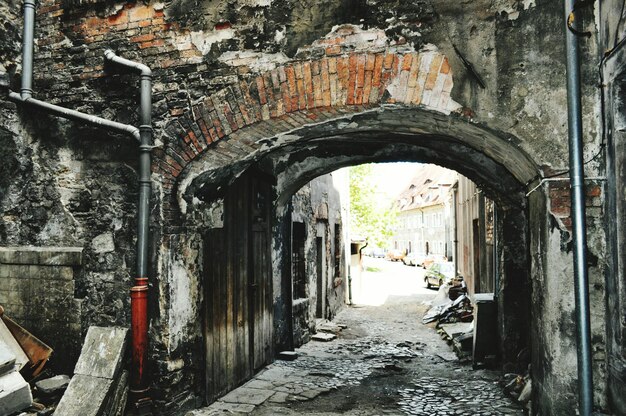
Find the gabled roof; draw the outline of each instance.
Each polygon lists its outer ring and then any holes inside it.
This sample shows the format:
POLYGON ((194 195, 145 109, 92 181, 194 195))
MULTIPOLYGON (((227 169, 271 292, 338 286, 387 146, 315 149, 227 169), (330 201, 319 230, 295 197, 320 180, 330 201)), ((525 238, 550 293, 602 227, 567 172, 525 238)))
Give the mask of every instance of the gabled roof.
POLYGON ((443 204, 445 199, 453 185, 457 182, 458 178, 457 172, 432 164, 427 164, 419 167, 414 177, 396 199, 397 208, 401 211, 405 211, 435 205, 443 204))

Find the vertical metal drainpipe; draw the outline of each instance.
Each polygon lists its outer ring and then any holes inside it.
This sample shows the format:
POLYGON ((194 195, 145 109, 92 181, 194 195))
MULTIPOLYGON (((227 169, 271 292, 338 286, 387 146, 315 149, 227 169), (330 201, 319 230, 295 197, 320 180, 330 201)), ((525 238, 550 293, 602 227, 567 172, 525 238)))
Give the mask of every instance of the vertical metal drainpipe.
POLYGON ((148 393, 149 385, 146 370, 148 343, 148 248, 149 226, 149 208, 151 189, 151 162, 152 134, 151 111, 152 107, 151 86, 152 71, 145 65, 116 56, 112 50, 105 50, 105 58, 115 64, 126 67, 140 74, 140 123, 139 192, 137 230, 137 262, 135 284, 130 290, 131 294, 132 363, 131 381, 130 390, 136 407, 141 407, 149 405, 150 401, 148 393))
MULTIPOLYGON (((568 27, 567 22, 574 9, 575 0, 565 0, 565 16, 564 23, 566 39, 568 118, 570 178, 574 252, 574 270, 578 365, 579 407, 580 414, 584 416, 591 415, 593 405, 591 339, 590 334, 590 317, 586 249, 586 237, 583 158, 582 151, 582 125, 579 58, 577 37, 568 27)), ((574 18, 573 27, 576 28, 578 19, 574 18)))
POLYGON ((101 128, 126 134, 140 142, 139 171, 139 193, 137 243, 137 274, 134 285, 131 289, 131 316, 133 357, 131 383, 131 391, 134 395, 135 405, 143 415, 149 412, 150 399, 148 395, 149 385, 146 371, 148 336, 147 294, 148 288, 148 279, 147 275, 148 263, 149 217, 152 136, 151 117, 152 102, 151 93, 151 70, 145 65, 119 57, 109 50, 105 51, 105 58, 111 62, 130 68, 141 75, 140 117, 140 128, 106 119, 100 117, 79 112, 32 98, 33 56, 36 0, 24 0, 24 20, 22 54, 21 94, 9 91, 8 99, 19 104, 26 105, 65 118, 86 123, 101 128))
POLYGON ((494 202, 493 207, 493 229, 492 233, 493 237, 493 268, 494 290, 494 299, 498 299, 500 288, 500 275, 499 277, 500 269, 500 259, 498 250, 499 240, 498 235, 499 231, 498 216, 498 208, 494 202))
POLYGON ((33 50, 34 46, 34 35, 35 13, 35 0, 24 0, 24 21, 22 45, 22 66, 21 89, 20 94, 22 99, 27 99, 32 97, 33 50))
POLYGON ((454 223, 453 234, 453 259, 455 277, 458 272, 458 229, 457 225, 458 221, 458 211, 457 207, 458 197, 458 180, 457 185, 453 190, 452 200, 453 212, 453 219, 454 223))

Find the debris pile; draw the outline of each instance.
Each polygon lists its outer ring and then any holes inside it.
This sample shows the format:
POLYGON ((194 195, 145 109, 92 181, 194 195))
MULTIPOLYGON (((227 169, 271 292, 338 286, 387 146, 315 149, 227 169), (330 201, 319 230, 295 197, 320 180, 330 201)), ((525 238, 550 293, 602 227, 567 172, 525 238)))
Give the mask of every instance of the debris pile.
POLYGON ((425 315, 421 321, 426 324, 436 321, 440 324, 448 323, 469 322, 473 321, 473 309, 465 289, 465 284, 462 279, 456 279, 450 283, 441 286, 437 295, 433 300, 431 309, 425 315))
POLYGON ((532 394, 532 384, 530 372, 531 367, 529 363, 527 372, 523 375, 512 373, 508 373, 504 375, 503 380, 504 389, 505 393, 522 405, 530 412, 532 408, 531 398, 532 394))
MULTIPOLYGON (((465 284, 461 277, 441 286, 437 295, 432 301, 432 305, 421 321, 425 324, 437 321, 436 327, 438 332, 444 340, 451 344, 458 358, 462 360, 469 360, 471 356, 474 330, 473 315, 473 307, 467 295, 465 284)), ((442 358, 447 360, 447 356, 442 358)))
POLYGON ((10 318, 4 312, 4 308, 0 305, 0 415, 18 414, 24 416, 30 415, 45 416, 53 413, 65 389, 69 383, 69 377, 63 375, 51 377, 52 373, 44 368, 52 353, 52 349, 10 318))
POLYGON ((90 327, 72 378, 65 375, 55 375, 49 368, 43 369, 54 351, 4 314, 4 310, 0 305, 0 416, 46 416, 54 414, 63 415, 88 415, 105 414, 113 416, 121 416, 126 406, 128 391, 128 372, 122 370, 122 364, 125 354, 128 329, 122 328, 110 328, 90 327))

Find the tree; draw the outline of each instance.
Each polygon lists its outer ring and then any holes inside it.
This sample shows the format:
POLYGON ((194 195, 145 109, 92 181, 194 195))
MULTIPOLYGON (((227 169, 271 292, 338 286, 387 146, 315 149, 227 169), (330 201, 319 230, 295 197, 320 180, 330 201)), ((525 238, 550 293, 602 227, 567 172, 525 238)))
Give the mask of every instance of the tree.
POLYGON ((392 229, 396 219, 395 205, 391 203, 387 206, 379 201, 382 197, 373 181, 373 164, 365 164, 356 166, 350 168, 350 221, 351 233, 366 238, 370 244, 383 248, 388 247, 389 240, 393 233, 392 229))

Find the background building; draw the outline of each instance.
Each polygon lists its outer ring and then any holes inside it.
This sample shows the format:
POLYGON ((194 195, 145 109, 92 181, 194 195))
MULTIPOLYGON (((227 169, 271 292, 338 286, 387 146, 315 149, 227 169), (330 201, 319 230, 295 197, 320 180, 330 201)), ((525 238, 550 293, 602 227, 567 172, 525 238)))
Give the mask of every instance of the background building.
POLYGON ((414 252, 422 254, 433 254, 453 258, 453 241, 451 237, 451 228, 454 224, 452 205, 452 188, 456 181, 458 176, 456 172, 434 165, 421 165, 406 189, 402 191, 397 200, 397 221, 392 239, 393 248, 407 253, 414 252))
POLYGON ((454 227, 456 231, 456 269, 464 277, 470 294, 479 293, 492 293, 496 291, 497 281, 497 260, 495 251, 497 234, 495 218, 495 205, 472 181, 459 174, 458 182, 453 191, 455 222, 454 227))

